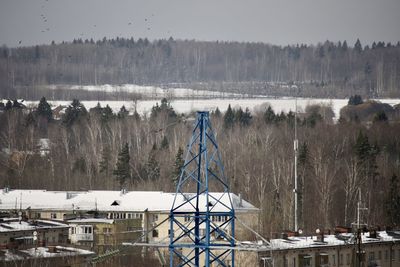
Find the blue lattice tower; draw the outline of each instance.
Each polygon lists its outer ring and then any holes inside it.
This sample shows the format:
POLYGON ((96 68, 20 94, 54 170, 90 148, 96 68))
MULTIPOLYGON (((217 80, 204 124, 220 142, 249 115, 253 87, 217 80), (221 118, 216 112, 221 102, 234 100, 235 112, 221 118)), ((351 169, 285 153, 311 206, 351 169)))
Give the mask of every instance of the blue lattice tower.
POLYGON ((234 251, 235 241, 234 237, 235 215, 229 190, 216 140, 210 122, 208 112, 198 112, 197 117, 191 139, 189 143, 184 165, 181 172, 174 201, 170 213, 170 266, 234 266, 234 251))

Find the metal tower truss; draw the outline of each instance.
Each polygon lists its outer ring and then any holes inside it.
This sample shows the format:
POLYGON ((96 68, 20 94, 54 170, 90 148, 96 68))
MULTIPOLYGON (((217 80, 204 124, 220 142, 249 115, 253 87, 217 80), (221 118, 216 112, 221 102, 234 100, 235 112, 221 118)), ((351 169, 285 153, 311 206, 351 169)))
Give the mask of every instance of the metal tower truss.
POLYGON ((173 204, 170 213, 169 243, 170 261, 170 266, 234 266, 235 228, 235 214, 228 185, 217 144, 210 122, 208 112, 198 112, 197 117, 191 139, 189 143, 184 165, 182 169, 173 204))

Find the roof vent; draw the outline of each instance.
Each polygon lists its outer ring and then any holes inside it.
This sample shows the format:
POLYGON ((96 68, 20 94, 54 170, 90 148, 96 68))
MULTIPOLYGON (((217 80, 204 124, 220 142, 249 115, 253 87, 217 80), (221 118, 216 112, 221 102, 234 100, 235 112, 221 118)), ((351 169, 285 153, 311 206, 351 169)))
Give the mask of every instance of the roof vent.
POLYGON ((120 205, 120 201, 118 200, 116 200, 112 202, 111 206, 119 206, 120 205))
POLYGON ((376 230, 370 230, 369 234, 369 238, 378 238, 378 235, 376 230))

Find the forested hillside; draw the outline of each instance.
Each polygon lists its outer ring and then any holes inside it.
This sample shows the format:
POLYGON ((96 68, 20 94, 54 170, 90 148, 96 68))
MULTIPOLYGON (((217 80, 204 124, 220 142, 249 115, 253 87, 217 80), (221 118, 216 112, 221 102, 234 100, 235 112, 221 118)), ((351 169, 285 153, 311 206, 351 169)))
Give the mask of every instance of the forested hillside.
MULTIPOLYGON (((36 110, 28 110, 10 102, 0 114, 0 187, 59 190, 121 189, 136 190, 155 190, 174 191, 178 174, 183 162, 185 149, 192 130, 195 114, 179 115, 172 109, 167 100, 153 107, 151 114, 147 117, 141 117, 136 113, 129 115, 123 106, 117 115, 108 107, 99 106, 88 111, 77 99, 73 101, 60 120, 54 118, 51 108, 43 97, 36 110)), ((355 220, 355 211, 359 188, 368 210, 364 215, 369 225, 400 225, 400 201, 400 123, 379 113, 368 125, 360 121, 361 115, 348 120, 342 118, 336 125, 332 123, 332 112, 329 107, 311 106, 298 118, 299 162, 300 226, 308 232, 313 232, 316 227, 332 227, 336 225, 348 225, 355 220)), ((276 232, 293 227, 294 135, 294 113, 276 113, 270 108, 258 113, 251 114, 248 110, 234 110, 230 108, 223 115, 217 110, 210 114, 232 191, 243 196, 261 209, 260 231, 268 236, 276 232)), ((367 107, 356 97, 349 102, 364 111, 367 107)), ((400 115, 398 106, 394 111, 398 119, 400 115)))
POLYGON ((206 42, 190 40, 156 40, 151 42, 146 39, 105 39, 97 41, 76 39, 72 42, 37 46, 12 48, 2 47, 0 57, 0 95, 4 98, 14 98, 37 99, 44 95, 50 98, 59 96, 44 88, 50 84, 83 85, 114 84, 149 84, 167 86, 177 86, 254 94, 269 94, 279 96, 298 94, 302 96, 321 97, 346 97, 356 94, 373 97, 400 97, 400 43, 395 44, 380 42, 366 45, 357 40, 356 44, 349 44, 345 41, 336 43, 328 41, 317 45, 294 45, 285 47, 261 43, 215 42, 206 42), (293 83, 297 85, 298 89, 290 89, 293 83))

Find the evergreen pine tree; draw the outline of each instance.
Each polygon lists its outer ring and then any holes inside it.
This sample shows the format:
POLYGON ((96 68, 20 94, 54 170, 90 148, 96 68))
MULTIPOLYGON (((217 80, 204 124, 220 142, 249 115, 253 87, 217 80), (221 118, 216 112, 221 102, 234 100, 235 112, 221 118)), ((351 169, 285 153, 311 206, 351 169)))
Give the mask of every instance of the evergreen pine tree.
POLYGON ((240 123, 240 124, 244 126, 248 126, 251 122, 252 116, 250 112, 249 108, 246 108, 244 114, 243 112, 242 117, 240 123))
POLYGON ((125 107, 124 104, 120 109, 120 111, 118 113, 118 118, 126 118, 124 117, 128 116, 129 112, 125 107))
POLYGON ((139 114, 135 108, 135 110, 133 116, 136 122, 138 122, 142 119, 141 118, 139 114))
POLYGON ((235 117, 235 122, 240 123, 242 122, 243 117, 244 113, 241 107, 239 107, 239 108, 235 113, 234 111, 235 117))
POLYGON ((362 161, 366 160, 369 156, 371 148, 370 144, 369 143, 368 136, 359 131, 359 133, 357 137, 355 146, 356 154, 359 160, 362 161))
POLYGON ((374 115, 373 122, 387 122, 388 120, 388 118, 386 114, 382 109, 381 111, 379 111, 374 115))
POLYGON ((214 112, 214 116, 218 118, 221 117, 221 112, 218 107, 217 107, 214 112))
POLYGON ((102 157, 100 162, 99 163, 99 171, 100 173, 104 173, 107 176, 109 176, 110 172, 110 164, 111 158, 110 154, 110 150, 107 146, 103 148, 102 153, 102 157))
POLYGON ((276 118, 276 116, 272 108, 271 107, 270 105, 265 112, 264 115, 264 120, 266 124, 271 124, 275 122, 276 118))
POLYGON ((309 150, 306 142, 304 142, 300 145, 298 155, 298 164, 301 165, 305 165, 308 159, 309 154, 309 150))
POLYGON ((90 109, 90 112, 93 112, 98 115, 101 115, 102 111, 102 108, 100 102, 98 102, 96 106, 94 108, 90 109))
POLYGON ((114 117, 114 114, 112 110, 109 106, 110 105, 106 105, 106 106, 107 107, 103 108, 102 113, 102 118, 103 122, 107 122, 114 117))
POLYGON ((362 47, 361 43, 359 39, 358 38, 354 46, 354 50, 358 53, 361 53, 362 51, 362 47))
POLYGON ((162 150, 165 149, 167 149, 169 146, 169 142, 166 136, 165 134, 161 142, 160 147, 162 150))
POLYGON ((43 117, 47 119, 49 121, 53 119, 53 116, 51 108, 47 101, 45 97, 42 97, 38 105, 37 112, 38 115, 43 117))
POLYGON ((233 127, 233 126, 235 119, 235 115, 232 109, 230 103, 226 112, 224 115, 224 126, 225 128, 229 128, 233 127))
POLYGON ((156 150, 154 149, 152 149, 149 155, 148 162, 147 160, 146 166, 146 170, 148 179, 153 181, 159 179, 160 177, 160 169, 159 164, 155 157, 155 154, 156 150))
POLYGON ((131 180, 132 176, 131 175, 131 170, 129 162, 130 161, 129 148, 128 144, 127 142, 121 150, 118 156, 118 160, 116 164, 116 168, 113 172, 114 177, 115 176, 119 183, 121 188, 122 189, 126 182, 131 180))
POLYGON ((174 163, 172 177, 172 181, 175 187, 178 184, 182 168, 184 166, 183 151, 183 150, 180 146, 175 157, 175 161, 174 163))
POLYGON ((355 96, 350 96, 348 103, 348 105, 358 105, 363 103, 362 97, 359 95, 353 95, 355 96))
POLYGON ((85 116, 87 113, 87 111, 83 104, 78 100, 76 99, 74 99, 71 104, 71 105, 68 106, 65 112, 65 114, 63 118, 63 123, 69 126, 73 124, 75 121, 81 117, 85 116))

